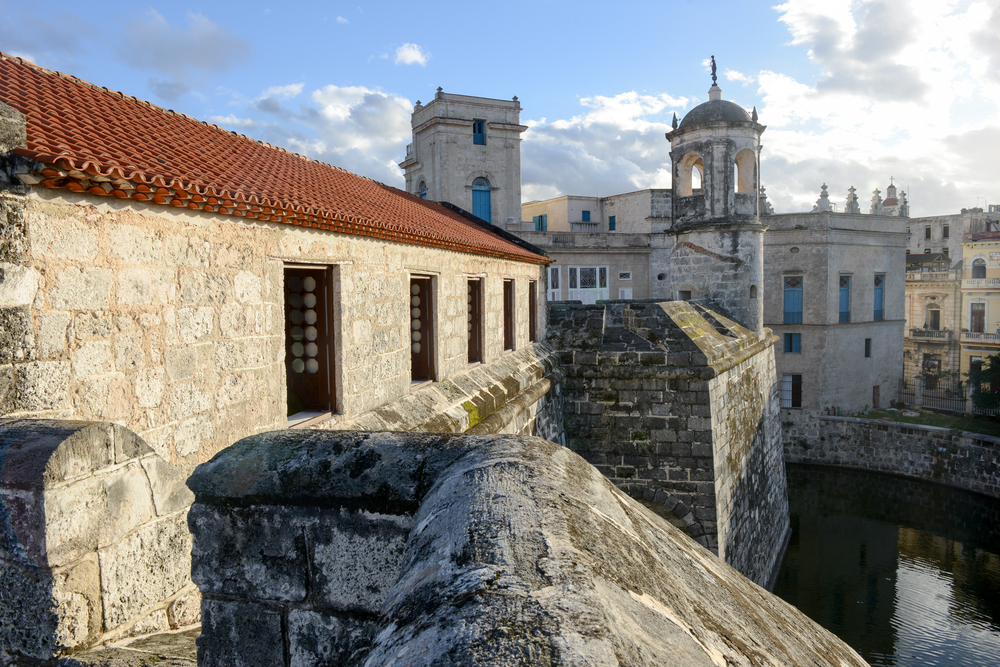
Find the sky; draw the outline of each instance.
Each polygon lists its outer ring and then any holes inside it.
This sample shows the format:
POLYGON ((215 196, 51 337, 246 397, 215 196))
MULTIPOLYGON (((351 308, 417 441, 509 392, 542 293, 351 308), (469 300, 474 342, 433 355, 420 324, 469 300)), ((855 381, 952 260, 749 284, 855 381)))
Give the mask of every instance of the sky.
POLYGON ((855 187, 865 212, 876 187, 884 194, 890 179, 909 196, 912 216, 944 215, 1000 201, 1000 7, 995 0, 795 0, 782 3, 720 0, 635 1, 618 3, 551 0, 490 4, 462 2, 175 2, 125 3, 110 11, 89 3, 0 1, 0 51, 160 105, 401 188, 405 182, 398 166, 411 139, 410 116, 415 101, 429 102, 439 86, 446 92, 521 101, 523 201, 563 195, 606 195, 670 185, 669 142, 664 138, 674 113, 680 117, 708 98, 710 56, 716 56, 723 97, 758 112, 764 126, 761 176, 776 213, 810 211, 824 183, 841 211, 850 185, 855 187))

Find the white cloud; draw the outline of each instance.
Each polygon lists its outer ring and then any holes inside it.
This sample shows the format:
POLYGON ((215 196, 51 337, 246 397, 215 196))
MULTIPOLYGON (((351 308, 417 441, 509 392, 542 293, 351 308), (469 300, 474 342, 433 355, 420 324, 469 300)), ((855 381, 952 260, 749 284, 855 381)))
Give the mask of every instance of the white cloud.
POLYGON ((274 97, 280 99, 288 99, 300 95, 305 84, 301 83, 296 83, 283 86, 272 86, 263 91, 260 98, 274 97))
POLYGON ((347 24, 349 23, 348 19, 345 18, 341 16, 337 16, 336 18, 336 22, 340 24, 347 24))
POLYGON ((208 120, 212 123, 226 127, 232 127, 244 129, 253 129, 259 126, 257 122, 249 118, 240 118, 232 114, 225 116, 210 116, 208 120))
POLYGON ((425 53, 419 45, 411 43, 406 43, 396 49, 395 56, 395 64, 407 64, 405 65, 418 64, 424 67, 430 57, 430 53, 425 53))
POLYGON ((274 118, 274 122, 261 125, 261 138, 294 151, 401 188, 404 180, 397 164, 405 155, 405 146, 411 139, 410 118, 413 103, 399 96, 360 86, 344 87, 329 85, 310 93, 309 101, 295 110, 284 107, 276 97, 271 96, 256 101, 254 105, 257 110, 274 118))
POLYGON ((690 101, 665 94, 651 95, 631 91, 611 97, 599 96, 580 98, 586 112, 568 119, 528 120, 522 143, 522 196, 523 200, 543 199, 563 194, 613 194, 648 188, 670 187, 669 143, 663 135, 670 130, 671 112, 683 109, 690 101))
POLYGON ((743 86, 747 86, 755 81, 755 77, 747 75, 735 70, 726 69, 724 73, 725 80, 731 81, 740 82, 743 86))
POLYGON ((759 107, 761 122, 769 126, 764 138, 762 180, 777 211, 809 210, 824 180, 830 187, 831 198, 842 205, 848 186, 855 186, 863 203, 868 201, 875 186, 884 191, 891 175, 910 198, 913 216, 951 213, 975 204, 976 196, 992 196, 1000 201, 994 164, 986 154, 1000 136, 1000 41, 990 37, 989 26, 1000 25, 1000 10, 985 2, 946 1, 902 3, 879 0, 791 0, 775 8, 792 35, 792 45, 803 47, 821 72, 814 82, 801 81, 781 72, 763 71, 756 77, 764 103, 759 107))

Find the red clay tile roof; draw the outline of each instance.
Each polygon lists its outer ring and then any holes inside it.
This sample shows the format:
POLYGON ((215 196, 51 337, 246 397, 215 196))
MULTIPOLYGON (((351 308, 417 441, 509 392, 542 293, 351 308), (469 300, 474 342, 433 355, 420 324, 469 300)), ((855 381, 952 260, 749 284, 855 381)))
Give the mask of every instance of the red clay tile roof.
POLYGON ((202 210, 274 222, 282 222, 395 241, 534 263, 546 263, 552 260, 521 247, 443 207, 397 189, 162 108, 149 103, 0 53, 0 100, 27 117, 27 148, 14 151, 48 166, 33 178, 39 185, 202 210))

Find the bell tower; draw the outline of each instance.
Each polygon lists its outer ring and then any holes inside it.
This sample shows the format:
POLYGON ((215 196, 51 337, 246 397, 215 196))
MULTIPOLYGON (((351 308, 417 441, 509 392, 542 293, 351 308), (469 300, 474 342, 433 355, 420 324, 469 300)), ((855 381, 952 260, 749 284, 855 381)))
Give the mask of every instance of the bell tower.
POLYGON ((722 99, 722 92, 717 83, 715 60, 712 56, 712 85, 708 92, 709 100, 688 112, 678 125, 675 114, 672 131, 665 134, 671 145, 673 194, 671 227, 665 232, 675 237, 675 243, 669 251, 668 270, 663 276, 673 299, 710 298, 723 307, 740 324, 758 333, 763 330, 763 302, 760 292, 763 282, 763 234, 766 228, 760 221, 759 200, 759 168, 760 136, 766 128, 757 122, 756 109, 750 114, 737 104, 722 99))

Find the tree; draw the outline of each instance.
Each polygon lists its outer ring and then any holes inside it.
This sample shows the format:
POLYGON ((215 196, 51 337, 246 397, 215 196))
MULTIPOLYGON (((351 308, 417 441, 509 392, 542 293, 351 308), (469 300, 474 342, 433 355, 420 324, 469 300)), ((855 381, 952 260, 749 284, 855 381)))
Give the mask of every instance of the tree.
POLYGON ((970 383, 974 387, 973 396, 973 402, 976 408, 982 410, 995 410, 1000 407, 1000 354, 996 354, 985 357, 979 369, 973 368, 966 374, 970 383))

